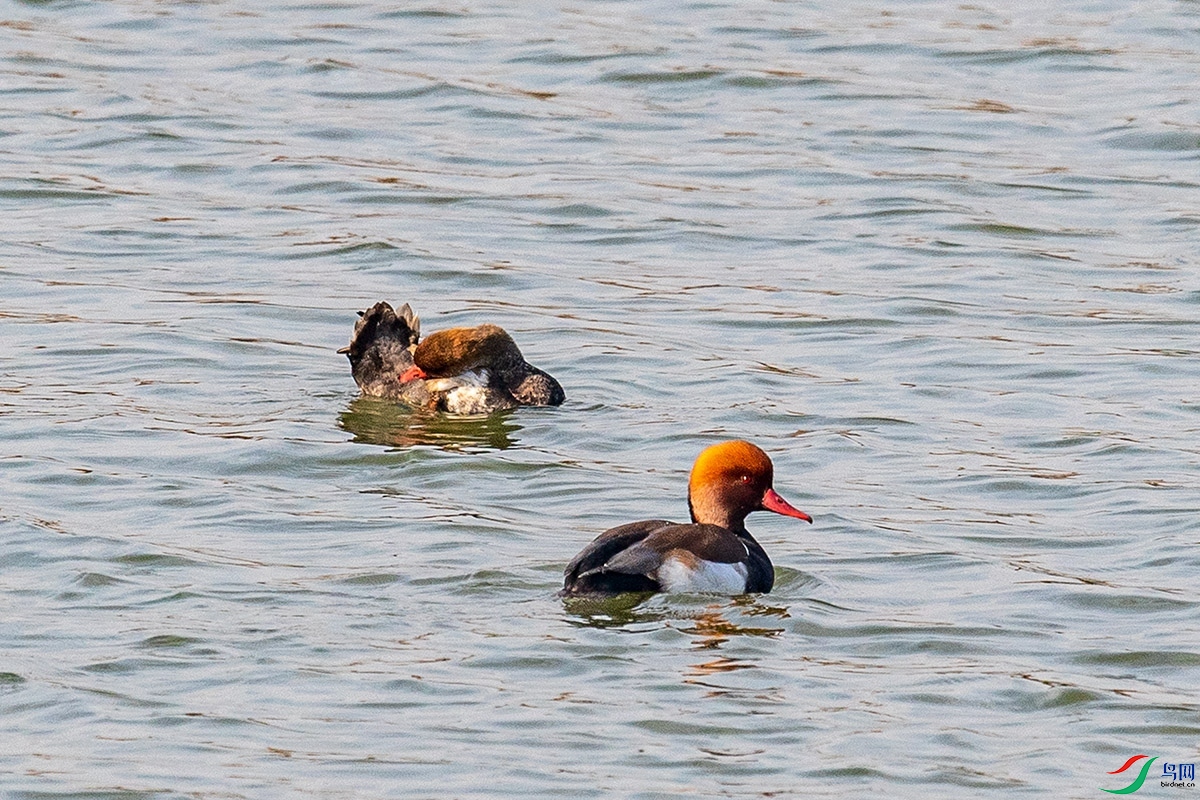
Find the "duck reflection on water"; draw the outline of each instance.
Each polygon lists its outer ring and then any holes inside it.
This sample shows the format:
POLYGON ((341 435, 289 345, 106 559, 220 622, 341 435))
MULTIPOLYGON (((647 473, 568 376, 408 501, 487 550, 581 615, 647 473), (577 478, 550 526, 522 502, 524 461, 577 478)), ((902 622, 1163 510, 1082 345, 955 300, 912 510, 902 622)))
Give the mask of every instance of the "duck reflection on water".
POLYGON ((697 638, 692 643, 699 649, 715 649, 731 639, 738 636, 774 637, 783 633, 784 629, 761 624, 751 624, 734 621, 730 615, 753 617, 772 617, 782 620, 790 616, 786 608, 762 603, 760 598, 746 595, 717 603, 697 595, 673 595, 668 601, 664 595, 645 592, 605 596, 582 596, 567 598, 563 603, 571 624, 585 627, 642 632, 650 628, 671 627, 697 638), (685 604, 689 600, 704 600, 704 606, 685 604))
POLYGON ((462 417, 446 415, 423 409, 416 409, 372 397, 360 397, 353 400, 338 418, 339 427, 353 435, 355 442, 398 448, 429 446, 449 450, 503 450, 513 446, 521 426, 512 420, 512 412, 501 412, 485 416, 462 417))

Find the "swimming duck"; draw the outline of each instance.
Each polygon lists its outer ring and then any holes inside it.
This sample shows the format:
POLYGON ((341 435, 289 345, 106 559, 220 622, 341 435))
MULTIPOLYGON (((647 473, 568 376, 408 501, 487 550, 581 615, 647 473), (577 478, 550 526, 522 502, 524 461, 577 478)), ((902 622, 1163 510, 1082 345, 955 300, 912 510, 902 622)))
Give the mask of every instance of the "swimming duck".
POLYGON ((566 398, 561 386, 552 376, 527 363, 512 337, 499 326, 487 324, 471 328, 453 328, 431 334, 422 342, 420 338, 420 322, 407 303, 397 311, 383 301, 360 313, 350 343, 337 352, 347 354, 355 380, 364 395, 398 400, 410 405, 460 414, 482 414, 523 405, 545 406, 562 404, 566 398))
POLYGON ((774 569, 765 551, 744 526, 746 515, 761 509, 811 522, 811 516, 793 507, 773 489, 773 465, 767 454, 753 443, 737 440, 714 445, 700 453, 690 473, 688 499, 692 524, 680 524, 658 519, 623 524, 602 533, 567 565, 562 596, 608 595, 626 592, 704 592, 730 594, 769 592, 774 584, 774 569))

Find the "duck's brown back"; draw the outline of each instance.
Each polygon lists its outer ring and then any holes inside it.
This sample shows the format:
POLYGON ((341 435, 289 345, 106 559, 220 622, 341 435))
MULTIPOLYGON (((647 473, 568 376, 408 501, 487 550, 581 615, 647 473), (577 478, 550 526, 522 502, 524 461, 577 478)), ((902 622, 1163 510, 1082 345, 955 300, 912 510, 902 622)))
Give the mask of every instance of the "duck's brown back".
POLYGON ((445 377, 457 375, 467 371, 484 367, 499 371, 524 363, 520 350, 510 336, 500 327, 488 324, 468 328, 464 327, 447 329, 431 334, 418 345, 413 355, 416 365, 431 377, 445 377))

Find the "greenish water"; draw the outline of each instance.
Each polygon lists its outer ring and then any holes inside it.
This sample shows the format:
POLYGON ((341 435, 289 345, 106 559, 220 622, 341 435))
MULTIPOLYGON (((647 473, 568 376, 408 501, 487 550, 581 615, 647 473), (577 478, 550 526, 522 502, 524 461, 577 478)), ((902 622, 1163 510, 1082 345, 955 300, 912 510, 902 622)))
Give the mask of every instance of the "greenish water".
POLYGON ((0 336, 0 718, 0 787, 11 798, 812 797, 1096 797, 1133 779, 1110 773, 1136 753, 1159 757, 1141 794, 1158 795, 1160 763, 1200 762, 1200 525, 1200 279, 1196 271, 1200 152, 1200 7, 1195 2, 873 6, 777 2, 723 3, 153 3, 11 2, 0 11, 0 336), (778 568, 776 590, 758 597, 659 596, 640 604, 565 604, 555 596, 566 560, 604 528, 630 519, 685 516, 686 470, 706 443, 751 438, 774 457, 777 490, 816 519, 812 527, 764 514, 749 521, 778 568), (358 396, 342 355, 357 310, 379 299, 412 303, 427 329, 494 321, 566 387, 567 405, 468 421, 424 416, 358 396))

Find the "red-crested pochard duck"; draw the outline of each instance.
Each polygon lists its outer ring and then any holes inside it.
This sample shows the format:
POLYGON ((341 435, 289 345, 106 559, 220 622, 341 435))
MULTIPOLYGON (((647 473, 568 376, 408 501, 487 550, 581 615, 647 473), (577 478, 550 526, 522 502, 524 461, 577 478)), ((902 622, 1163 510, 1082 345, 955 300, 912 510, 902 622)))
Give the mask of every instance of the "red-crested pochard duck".
POLYGON ((734 440, 706 448, 695 461, 689 481, 688 500, 692 524, 678 524, 661 519, 622 524, 601 534, 567 565, 562 596, 608 595, 626 592, 691 592, 733 594, 769 592, 774 584, 774 569, 765 551, 744 527, 747 514, 763 510, 812 522, 811 516, 793 507, 773 490, 773 463, 764 451, 749 442, 734 440))
POLYGON ((456 414, 485 414, 522 405, 557 406, 565 401, 563 388, 552 376, 527 363, 513 339, 500 327, 488 324, 470 328, 452 328, 434 333, 420 341, 420 322, 407 303, 396 312, 387 302, 380 302, 360 313, 349 345, 337 352, 347 354, 354 378, 363 394, 456 414))

